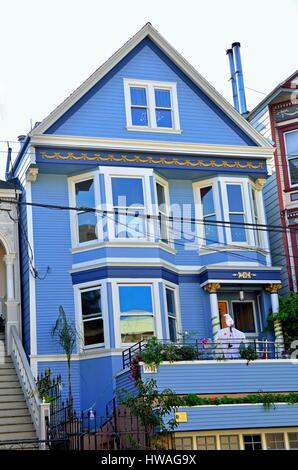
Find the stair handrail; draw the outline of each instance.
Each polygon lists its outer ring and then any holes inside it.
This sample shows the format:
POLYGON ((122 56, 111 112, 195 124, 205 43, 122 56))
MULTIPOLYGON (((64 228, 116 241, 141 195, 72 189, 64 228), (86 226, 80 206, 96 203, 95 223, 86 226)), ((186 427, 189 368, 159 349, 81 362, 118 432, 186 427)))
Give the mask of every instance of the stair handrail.
POLYGON ((39 396, 36 384, 26 355, 21 341, 18 334, 16 327, 12 325, 10 331, 11 356, 22 388, 27 405, 32 419, 33 425, 36 431, 39 440, 45 442, 47 439, 47 422, 50 418, 50 404, 43 402, 39 396))

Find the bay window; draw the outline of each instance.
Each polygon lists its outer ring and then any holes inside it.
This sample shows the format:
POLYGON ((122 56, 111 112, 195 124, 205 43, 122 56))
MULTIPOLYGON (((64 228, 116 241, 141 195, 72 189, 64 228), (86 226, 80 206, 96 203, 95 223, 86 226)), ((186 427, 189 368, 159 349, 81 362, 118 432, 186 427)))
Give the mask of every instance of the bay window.
POLYGON ((76 211, 76 219, 77 237, 78 243, 84 243, 92 241, 97 239, 97 216, 95 212, 91 212, 86 209, 89 208, 95 208, 94 183, 94 178, 76 182, 75 185, 75 201, 76 207, 80 208, 80 210, 76 211))
POLYGON ((83 342, 84 346, 104 345, 104 327, 102 310, 101 299, 101 287, 94 287, 86 289, 80 291, 81 301, 82 320, 83 326, 83 342))
POLYGON ((294 186, 298 184, 298 130, 292 130, 294 131, 285 132, 284 135, 286 155, 287 160, 288 164, 290 184, 294 186))
POLYGON ((152 293, 152 285, 119 285, 118 288, 120 315, 120 325, 121 343, 134 343, 153 336, 155 332, 152 293))
POLYGON ((113 177, 111 178, 112 190, 112 196, 114 216, 114 236, 117 238, 146 238, 146 233, 145 204, 143 180, 141 177, 113 177))
POLYGON ((245 214, 242 185, 240 184, 230 183, 232 184, 226 184, 227 197, 228 201, 228 211, 231 240, 233 242, 241 242, 239 243, 247 242, 247 238, 245 226, 243 225, 245 222, 245 214))

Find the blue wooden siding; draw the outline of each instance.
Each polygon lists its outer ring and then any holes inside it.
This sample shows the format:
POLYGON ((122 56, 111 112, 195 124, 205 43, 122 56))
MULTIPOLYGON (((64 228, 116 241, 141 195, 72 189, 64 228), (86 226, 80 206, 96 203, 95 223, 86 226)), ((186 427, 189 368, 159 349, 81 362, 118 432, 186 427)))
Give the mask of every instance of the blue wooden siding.
MULTIPOLYGON (((43 373, 46 369, 50 369, 52 373, 52 377, 56 377, 61 374, 62 384, 62 397, 64 401, 68 398, 68 367, 66 361, 39 361, 38 364, 38 374, 43 373)), ((72 392, 74 403, 76 410, 80 411, 81 409, 80 373, 80 361, 76 360, 71 360, 71 380, 72 392)))
POLYGON ((53 125, 48 129, 46 133, 64 135, 155 140, 234 145, 254 145, 250 138, 241 130, 208 98, 147 38, 143 41, 104 78, 96 85, 53 125), (176 82, 179 106, 180 122, 183 132, 179 134, 126 131, 126 123, 123 82, 123 78, 176 82))
MULTIPOLYGON (((22 320, 22 327, 23 343, 25 351, 28 356, 30 355, 30 300, 29 279, 30 275, 29 262, 29 254, 28 252, 29 248, 28 243, 25 236, 23 235, 27 233, 27 214, 26 205, 21 205, 20 208, 19 233, 20 260, 21 280, 21 298, 22 320)), ((24 186, 20 197, 20 202, 25 203, 26 201, 26 191, 24 186)))
POLYGON ((265 410, 262 404, 256 405, 240 405, 200 406, 188 408, 182 408, 178 410, 188 412, 188 422, 179 424, 175 431, 193 431, 229 429, 284 427, 297 426, 298 420, 298 405, 277 404, 275 409, 265 410))
MULTIPOLYGON (((37 350, 39 354, 45 354, 62 351, 50 336, 50 332, 57 318, 60 304, 62 305, 67 315, 74 321, 74 296, 70 272, 72 261, 70 250, 71 244, 70 232, 69 211, 50 210, 45 208, 33 207, 33 223, 35 266, 40 276, 36 280, 37 339, 37 350)), ((36 182, 32 184, 32 197, 35 202, 46 203, 69 206, 68 198, 67 177, 60 175, 48 175, 40 174, 36 182)))
POLYGON ((132 393, 137 394, 137 388, 134 380, 132 377, 132 372, 129 370, 124 370, 126 371, 122 371, 116 375, 116 390, 123 396, 128 393, 132 393))
POLYGON ((97 411, 97 415, 104 417, 106 404, 113 398, 114 392, 116 385, 115 377, 117 372, 121 369, 122 361, 122 355, 91 359, 85 359, 80 361, 80 379, 81 405, 83 410, 87 410, 91 407, 97 411))
POLYGON ((212 336, 211 331, 210 309, 209 302, 209 297, 199 285, 198 283, 181 283, 179 286, 180 302, 182 329, 192 335, 192 337, 199 338, 208 337, 212 336))
POLYGON ((169 387, 175 392, 179 394, 193 393, 198 394, 235 393, 256 392, 260 391, 267 392, 283 392, 298 391, 298 375, 296 372, 297 366, 289 361, 269 362, 261 362, 257 361, 253 362, 248 365, 244 362, 235 361, 235 363, 225 362, 201 363, 191 362, 187 364, 183 363, 167 364, 161 364, 158 369, 158 373, 154 374, 141 374, 144 380, 154 378, 157 382, 158 388, 162 390, 169 387))
MULTIPOLYGON (((267 223, 270 225, 281 226, 280 209, 276 181, 276 174, 275 171, 267 181, 265 187, 264 185, 263 193, 265 208, 267 223)), ((282 267, 281 275, 282 287, 280 291, 281 294, 286 294, 289 290, 289 281, 287 272, 285 252, 282 232, 277 232, 269 231, 269 237, 271 253, 272 263, 273 265, 282 267)))
POLYGON ((272 139, 271 127, 270 122, 269 111, 268 106, 264 106, 266 107, 261 108, 259 112, 253 117, 248 119, 251 125, 264 137, 271 143, 272 139))

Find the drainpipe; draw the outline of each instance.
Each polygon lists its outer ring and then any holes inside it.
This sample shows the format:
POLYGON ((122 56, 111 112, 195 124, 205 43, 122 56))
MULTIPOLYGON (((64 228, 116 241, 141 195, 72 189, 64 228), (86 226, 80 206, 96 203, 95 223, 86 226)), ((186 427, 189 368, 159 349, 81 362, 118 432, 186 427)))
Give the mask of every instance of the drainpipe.
POLYGON ((236 81, 240 112, 245 118, 248 114, 247 110, 245 94, 243 75, 241 59, 240 48, 240 43, 235 41, 232 45, 233 59, 234 63, 235 77, 236 81))
POLYGON ((234 104, 234 108, 239 112, 239 102, 238 97, 237 86, 235 78, 235 70, 233 58, 233 53, 232 49, 228 49, 226 52, 226 53, 228 56, 230 68, 230 72, 231 76, 230 79, 232 86, 233 100, 234 104))

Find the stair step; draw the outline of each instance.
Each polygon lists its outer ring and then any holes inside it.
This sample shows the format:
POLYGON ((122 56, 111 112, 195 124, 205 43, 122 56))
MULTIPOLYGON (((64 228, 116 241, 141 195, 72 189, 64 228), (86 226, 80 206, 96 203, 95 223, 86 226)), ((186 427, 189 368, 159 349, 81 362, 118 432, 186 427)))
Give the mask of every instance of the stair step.
POLYGON ((14 408, 2 409, 0 407, 0 421, 2 418, 9 417, 19 417, 30 416, 29 412, 25 404, 24 404, 23 408, 18 408, 12 409, 14 408))
MULTIPOLYGON (((36 439, 36 435, 35 431, 23 431, 25 432, 19 431, 14 431, 13 433, 9 432, 5 432, 1 434, 0 435, 0 443, 3 443, 4 441, 17 440, 36 439)), ((1 450, 1 445, 0 448, 1 450)))
POLYGON ((21 426, 29 424, 32 425, 32 423, 31 416, 30 416, 26 415, 28 416, 1 417, 0 418, 0 432, 1 434, 1 429, 6 426, 9 425, 17 426, 18 430, 20 426, 21 426))
POLYGON ((2 375, 0 372, 0 384, 5 382, 15 382, 19 383, 17 375, 12 373, 7 372, 6 374, 3 373, 2 375))
MULTIPOLYGON (((27 423, 25 424, 9 424, 1 425, 0 428, 0 439, 1 441, 2 434, 20 432, 34 432, 33 424, 31 423, 27 423)), ((14 438, 16 437, 11 437, 14 438)))
POLYGON ((0 380, 0 389, 3 388, 15 388, 20 387, 19 381, 18 381, 17 377, 12 377, 11 379, 9 378, 5 380, 3 379, 3 375, 0 380))
POLYGON ((8 410, 12 411, 16 410, 25 409, 27 410, 27 406, 26 402, 23 397, 23 400, 21 399, 17 401, 8 401, 0 402, 0 416, 3 411, 4 410, 8 410))
POLYGON ((19 395, 23 396, 23 392, 19 384, 17 387, 12 387, 0 388, 0 397, 14 396, 18 396, 19 395))
POLYGON ((0 376, 3 373, 16 373, 13 363, 5 363, 5 364, 0 361, 0 376))
POLYGON ((18 394, 10 395, 0 395, 0 405, 1 403, 16 402, 22 402, 24 401, 24 397, 22 393, 18 394))

